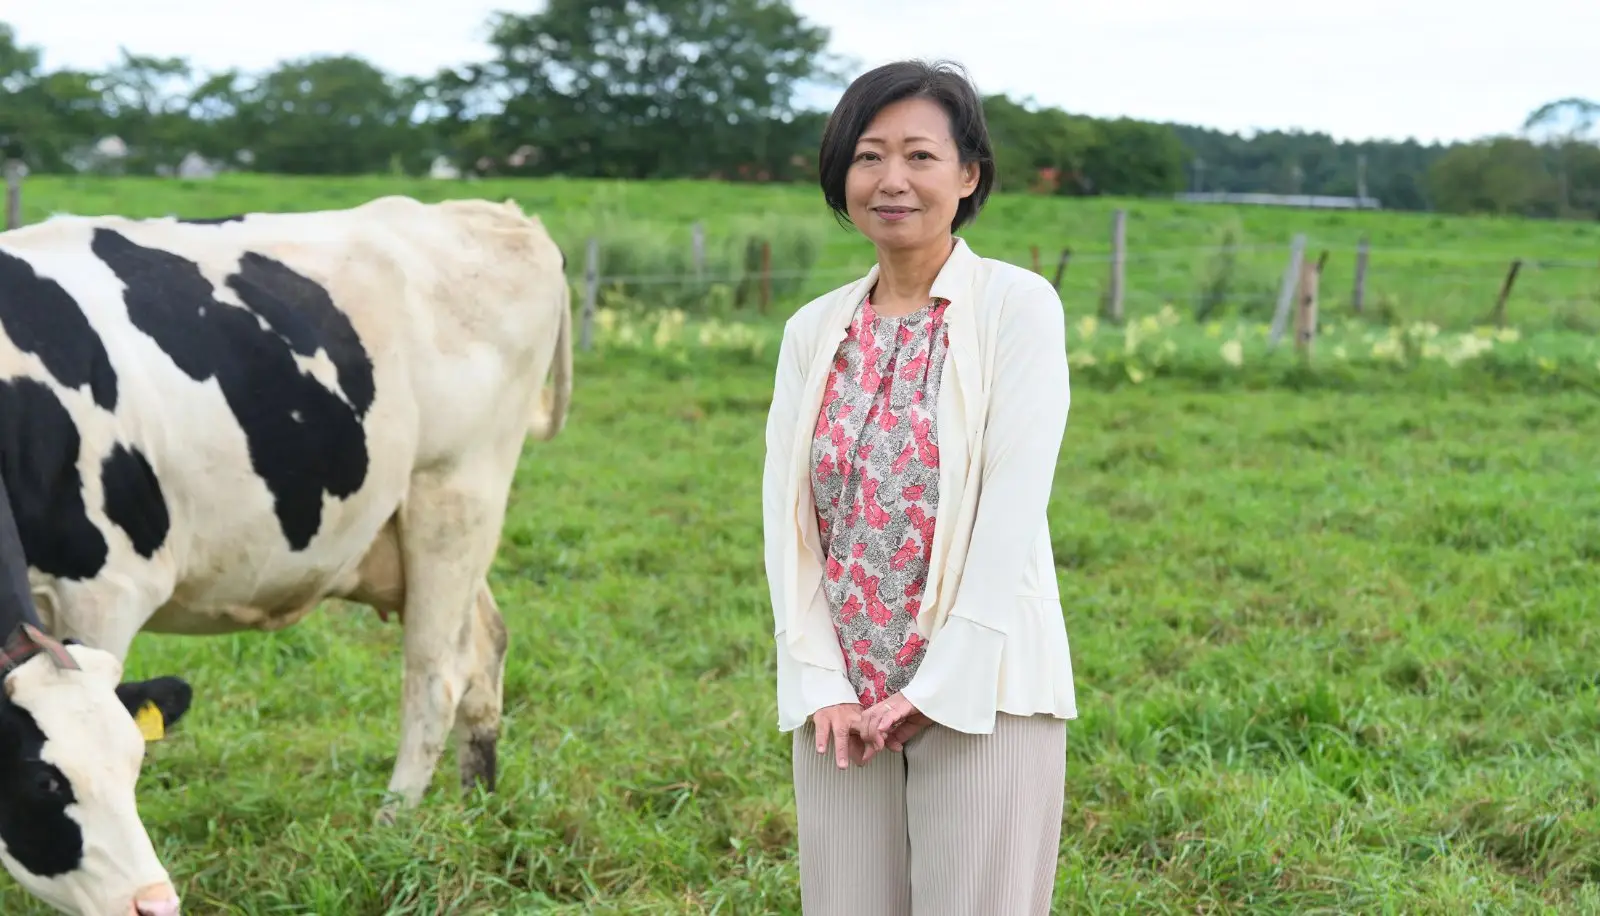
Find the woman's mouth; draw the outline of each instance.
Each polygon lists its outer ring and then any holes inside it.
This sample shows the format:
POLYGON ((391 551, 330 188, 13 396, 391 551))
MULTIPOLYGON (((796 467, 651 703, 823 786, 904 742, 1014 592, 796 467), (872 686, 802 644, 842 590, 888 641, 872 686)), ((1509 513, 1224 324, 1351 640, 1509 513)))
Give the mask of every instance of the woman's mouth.
POLYGON ((875 211, 881 218, 893 221, 902 219, 914 212, 911 208, 890 206, 892 207, 881 207, 875 208, 875 211))

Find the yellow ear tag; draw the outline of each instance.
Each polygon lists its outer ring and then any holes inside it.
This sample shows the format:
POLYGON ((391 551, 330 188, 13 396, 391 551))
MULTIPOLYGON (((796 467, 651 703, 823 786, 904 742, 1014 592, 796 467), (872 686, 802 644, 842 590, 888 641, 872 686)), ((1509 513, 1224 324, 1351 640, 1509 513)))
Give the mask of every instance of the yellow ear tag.
POLYGON ((164 718, 161 712, 154 702, 147 700, 135 716, 136 723, 146 741, 160 741, 164 736, 164 718))

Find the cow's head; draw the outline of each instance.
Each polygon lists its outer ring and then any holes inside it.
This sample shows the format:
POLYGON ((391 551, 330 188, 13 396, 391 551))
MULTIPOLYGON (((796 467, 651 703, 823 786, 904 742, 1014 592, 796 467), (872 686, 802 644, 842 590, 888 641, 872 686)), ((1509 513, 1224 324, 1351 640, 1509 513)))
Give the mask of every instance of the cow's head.
POLYGON ((33 895, 64 912, 92 916, 175 916, 179 911, 177 895, 136 810, 135 789, 147 742, 187 712, 191 697, 189 685, 176 677, 121 684, 122 665, 114 655, 80 644, 58 644, 29 624, 17 629, 0 658, 4 690, 0 702, 0 859, 11 876, 33 895))

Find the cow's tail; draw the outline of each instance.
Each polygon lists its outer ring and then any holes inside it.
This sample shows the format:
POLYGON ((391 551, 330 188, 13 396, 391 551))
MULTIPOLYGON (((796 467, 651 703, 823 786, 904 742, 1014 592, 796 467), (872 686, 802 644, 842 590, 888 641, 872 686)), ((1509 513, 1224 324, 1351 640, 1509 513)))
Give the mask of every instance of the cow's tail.
POLYGON ((573 371, 572 345, 571 286, 563 272, 559 326, 552 365, 552 383, 541 389, 539 400, 539 413, 531 421, 529 434, 538 441, 550 441, 564 428, 571 400, 573 371))

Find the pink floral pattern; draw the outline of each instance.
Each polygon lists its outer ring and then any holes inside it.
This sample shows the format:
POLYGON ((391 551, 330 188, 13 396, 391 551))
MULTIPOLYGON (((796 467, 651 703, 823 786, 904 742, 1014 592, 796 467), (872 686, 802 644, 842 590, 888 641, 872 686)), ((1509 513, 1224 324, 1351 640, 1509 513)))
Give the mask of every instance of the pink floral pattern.
POLYGON ((812 486, 817 522, 826 558, 824 582, 849 679, 864 706, 869 706, 904 688, 914 674, 927 645, 915 628, 925 586, 937 511, 939 455, 935 427, 939 381, 948 347, 948 330, 942 317, 949 302, 938 298, 919 311, 896 319, 876 315, 869 298, 859 307, 833 363, 819 413, 812 448, 812 486))

